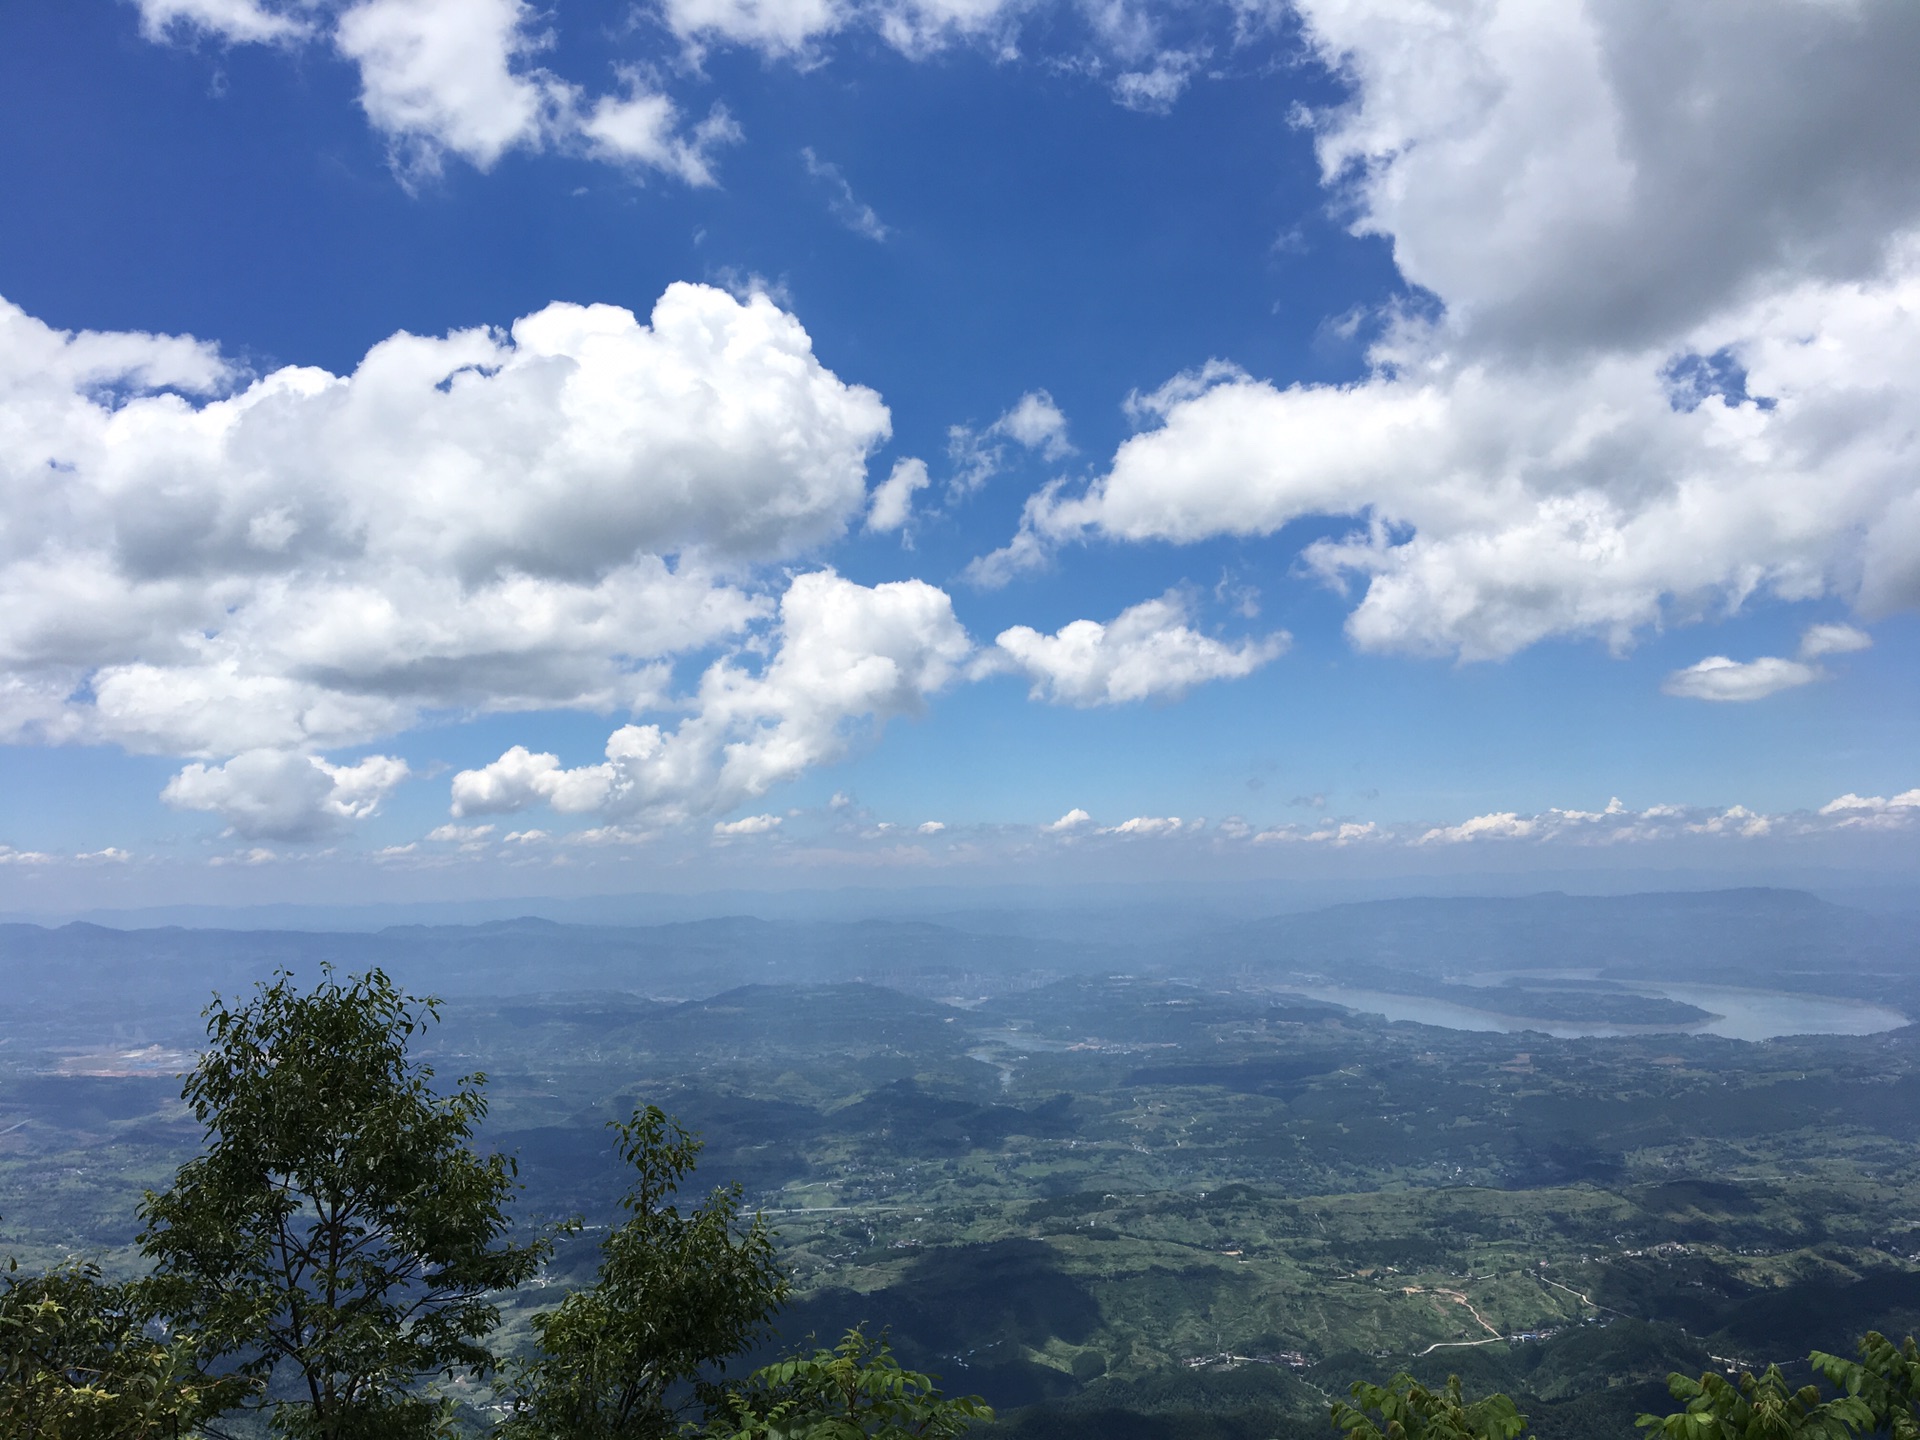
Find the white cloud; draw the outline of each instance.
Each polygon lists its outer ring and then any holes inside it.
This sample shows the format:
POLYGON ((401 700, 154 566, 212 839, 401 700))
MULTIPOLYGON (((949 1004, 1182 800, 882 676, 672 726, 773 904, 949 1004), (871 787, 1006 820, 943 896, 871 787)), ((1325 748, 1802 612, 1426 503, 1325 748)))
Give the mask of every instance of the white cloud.
POLYGON ((1822 806, 1818 812, 1821 817, 1834 818, 1846 825, 1863 825, 1876 828, 1904 824, 1911 820, 1920 820, 1920 787, 1894 795, 1890 798, 1848 793, 1822 806))
POLYGON ((821 160, 811 147, 803 147, 800 153, 809 175, 820 181, 829 189, 829 211, 846 228, 876 242, 884 242, 891 232, 870 206, 857 199, 849 183, 837 165, 821 160))
POLYGON ((665 0, 662 10, 670 28, 698 54, 707 44, 724 43, 754 47, 769 56, 812 60, 821 40, 856 25, 871 28, 890 46, 911 57, 924 56, 958 40, 995 36, 1004 33, 1010 20, 1029 5, 1029 0, 881 0, 858 4, 848 0, 665 0))
POLYGON ((1484 346, 1641 352, 1802 282, 1873 282, 1890 240, 1920 219, 1920 158, 1909 141, 1920 125, 1920 96, 1910 79, 1919 44, 1909 6, 1895 0, 1830 5, 1787 0, 1679 11, 1643 0, 1552 5, 1500 0, 1467 8, 1380 0, 1305 0, 1299 8, 1310 42, 1355 85, 1353 104, 1317 119, 1322 170, 1357 206, 1356 229, 1390 238, 1401 273, 1446 302, 1456 328, 1484 346))
MULTIPOLYGON (((1535 845, 1613 846, 1686 841, 1696 838, 1727 840, 1799 840, 1853 830, 1900 831, 1920 823, 1920 789, 1890 799, 1845 795, 1813 812, 1766 814, 1738 805, 1715 807, 1658 804, 1634 811, 1616 798, 1598 812, 1556 808, 1529 815, 1512 812, 1485 813, 1452 826, 1367 826, 1374 839, 1417 847, 1505 842, 1535 845)), ((1294 826, 1278 832, 1263 832, 1253 838, 1313 839, 1294 826)))
POLYGON ((1533 835, 1539 826, 1535 820, 1523 818, 1512 812, 1502 812, 1473 817, 1457 825, 1429 829, 1417 840, 1419 844, 1456 844, 1488 839, 1522 839, 1533 835))
POLYGON ((657 725, 627 725, 609 737, 604 763, 567 770, 553 756, 515 747, 489 766, 456 775, 452 790, 454 815, 518 810, 542 802, 561 810, 594 810, 614 818, 669 823, 725 812, 814 767, 841 758, 862 729, 876 731, 891 718, 919 713, 928 698, 958 679, 973 648, 943 592, 916 579, 862 587, 827 570, 797 576, 782 599, 773 655, 755 674, 735 656, 717 662, 704 673, 685 719, 671 732, 657 725))
POLYGON ((10 743, 77 740, 212 759, 254 749, 306 751, 374 741, 410 726, 427 710, 616 709, 654 704, 666 691, 670 658, 736 637, 771 613, 769 602, 723 577, 747 564, 796 556, 844 532, 866 506, 865 454, 888 433, 888 413, 873 392, 844 384, 818 364, 802 327, 766 299, 677 284, 657 304, 649 326, 619 307, 552 305, 502 332, 477 329, 434 338, 399 334, 376 346, 349 376, 290 366, 241 384, 210 348, 186 338, 58 332, 0 303, 0 511, 0 736, 10 743))
POLYGON ((537 148, 555 128, 566 97, 545 74, 517 65, 544 45, 527 27, 535 13, 525 0, 359 0, 339 15, 333 39, 340 53, 359 67, 362 105, 373 126, 398 144, 414 147, 410 168, 436 169, 440 150, 451 150, 481 169, 489 168, 508 150, 524 146, 537 148))
POLYGON ((776 830, 783 824, 783 817, 771 814, 761 814, 744 817, 730 822, 715 822, 711 832, 717 837, 737 837, 767 834, 776 830))
POLYGON ((1044 562, 1049 548, 1086 537, 1191 542, 1222 535, 1270 535, 1305 517, 1350 517, 1350 533, 1308 546, 1303 560, 1330 585, 1361 588, 1347 631, 1361 649, 1498 659, 1551 636, 1594 636, 1620 648, 1645 629, 1723 614, 1762 594, 1790 602, 1837 596, 1868 615, 1920 604, 1920 158, 1920 92, 1907 79, 1920 50, 1909 10, 1900 4, 1814 5, 1791 0, 1672 16, 1646 4, 1406 6, 1381 0, 1311 0, 1301 7, 1310 39, 1354 81, 1353 103, 1314 120, 1327 179, 1352 205, 1357 230, 1390 236, 1401 272, 1444 306, 1390 314, 1369 375, 1349 385, 1273 386, 1220 365, 1177 380, 1139 406, 1152 427, 1121 445, 1108 471, 1081 491, 1056 486, 1033 497, 1016 541, 969 572, 989 583, 1044 562))
POLYGON ((1108 624, 1079 619, 1050 636, 1021 625, 1002 632, 995 642, 1002 662, 1030 678, 1032 698, 1082 707, 1176 697, 1207 681, 1244 677, 1285 651, 1289 639, 1284 633, 1229 644, 1193 630, 1186 598, 1176 590, 1129 608, 1108 624))
POLYGON ((213 867, 223 867, 233 865, 240 865, 254 867, 274 863, 281 859, 280 853, 267 848, 257 846, 230 854, 212 857, 207 863, 213 867))
POLYGON ((665 94, 649 90, 637 71, 622 71, 627 91, 625 97, 602 96, 575 122, 589 154, 604 161, 660 170, 697 187, 716 186, 713 152, 722 145, 738 144, 745 134, 724 106, 716 104, 705 118, 683 136, 678 108, 665 94))
MULTIPOLYGON (((604 803, 613 774, 611 764, 565 769, 555 754, 530 752, 517 744, 483 768, 458 772, 451 785, 452 812, 456 817, 481 813, 509 813, 543 803, 564 814, 596 810, 604 803)), ((460 827, 441 827, 452 831, 460 827)))
POLYGON ((1808 684, 1823 677, 1816 666, 1777 657, 1762 657, 1750 662, 1738 662, 1725 656, 1712 656, 1668 675, 1662 687, 1665 693, 1679 697, 1722 702, 1746 702, 1760 700, 1780 691, 1808 684))
POLYGON ((1844 624, 1829 623, 1810 626, 1803 634, 1799 649, 1801 657, 1809 659, 1828 655, 1854 653, 1871 648, 1872 640, 1870 635, 1854 627, 1844 624))
POLYGON ((1745 807, 1736 805, 1721 813, 1692 824, 1687 827, 1692 833, 1709 834, 1733 833, 1746 838, 1757 838, 1771 834, 1774 828, 1774 818, 1750 811, 1745 807))
POLYGON ((1252 843, 1262 845, 1295 843, 1325 845, 1341 848, 1368 840, 1386 840, 1392 837, 1374 822, 1339 821, 1308 828, 1296 826, 1278 826, 1254 832, 1249 837, 1252 843))
POLYGON ((425 838, 430 842, 452 843, 468 846, 483 844, 494 834, 496 827, 490 824, 464 826, 448 823, 435 828, 425 838))
POLYGON ((283 751, 261 749, 244 752, 220 767, 190 764, 169 781, 161 796, 173 808, 217 813, 239 834, 247 839, 311 840, 373 814, 387 794, 409 776, 406 762, 388 756, 372 755, 353 765, 332 765, 316 757, 283 751))
POLYGON ((1043 832, 1053 834, 1069 833, 1091 823, 1091 816, 1085 809, 1074 807, 1057 820, 1041 827, 1043 832))
POLYGON ((1169 50, 1155 55, 1149 69, 1125 71, 1115 79, 1113 87, 1115 98, 1126 108, 1153 114, 1167 114, 1187 87, 1196 71, 1206 58, 1205 51, 1169 50))
POLYGON ((916 827, 916 833, 927 836, 936 835, 944 831, 947 827, 944 822, 936 821, 926 821, 916 827))
POLYGON ((1787 689, 1829 678, 1829 673, 1813 662, 1822 656, 1857 652, 1872 647, 1871 636, 1846 624, 1826 623, 1807 627, 1799 644, 1799 661, 1767 656, 1743 663, 1724 656, 1712 656, 1670 674, 1661 688, 1670 695, 1713 701, 1734 702, 1755 701, 1787 689))
POLYGON ((1161 837, 1180 833, 1183 828, 1192 829, 1204 822, 1189 822, 1185 827, 1179 817, 1158 817, 1141 816, 1131 818, 1115 826, 1102 829, 1099 834, 1138 837, 1161 837))
POLYGON ((913 496, 930 485, 928 469, 924 462, 916 458, 906 457, 897 461, 886 479, 874 489, 865 526, 870 531, 885 533, 902 530, 911 519, 913 496))
POLYGON ((817 39, 840 29, 850 17, 850 7, 841 0, 664 0, 662 11, 674 34, 689 42, 724 42, 752 46, 774 56, 803 56, 817 39))
POLYGON ((1048 392, 1043 389, 1026 393, 990 427, 990 433, 1006 436, 1029 450, 1036 450, 1049 460, 1058 460, 1071 453, 1073 448, 1068 441, 1066 417, 1048 392))
POLYGON ((719 106, 687 135, 672 99, 648 87, 637 71, 622 71, 626 94, 587 99, 582 89, 532 62, 554 39, 536 27, 544 16, 525 0, 241 0, 136 0, 149 39, 200 33, 231 43, 295 43, 329 37, 336 52, 359 70, 361 106, 372 126, 388 140, 401 179, 439 173, 444 154, 452 153, 485 171, 511 151, 555 148, 627 166, 658 170, 696 185, 713 185, 712 150, 740 138, 739 128, 719 106))
POLYGON ((273 10, 253 0, 136 0, 141 14, 143 32, 150 40, 165 41, 177 35, 205 34, 231 43, 277 43, 306 39, 312 32, 312 25, 299 14, 300 8, 273 10))
POLYGON ((1038 390, 1027 393, 991 424, 979 432, 960 424, 949 428, 949 456, 955 468, 949 491, 957 498, 973 493, 1007 466, 1005 442, 1011 441, 1049 461, 1058 461, 1074 451, 1067 439, 1067 420, 1048 392, 1038 390))

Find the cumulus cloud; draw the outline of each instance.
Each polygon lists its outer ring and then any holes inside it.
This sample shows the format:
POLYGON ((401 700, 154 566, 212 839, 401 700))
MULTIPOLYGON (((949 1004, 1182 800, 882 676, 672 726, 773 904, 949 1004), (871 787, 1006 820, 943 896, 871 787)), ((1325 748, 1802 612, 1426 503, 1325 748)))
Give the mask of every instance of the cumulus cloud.
MULTIPOLYGON (((555 754, 530 752, 518 744, 484 767, 458 772, 451 785, 453 815, 512 812, 543 803, 564 814, 591 811, 603 805, 612 777, 611 764, 565 769, 555 754)), ((611 742, 608 753, 611 760, 616 751, 611 742)), ((622 735, 636 727, 623 727, 622 735)))
POLYGON ((1821 807, 1818 814, 1844 827, 1876 829, 1901 828, 1920 821, 1920 787, 1887 797, 1846 794, 1821 807))
POLYGON ((1503 838, 1519 839, 1534 835, 1539 823, 1509 811, 1476 816, 1456 825, 1429 829, 1419 838, 1418 844, 1461 844, 1484 839, 1503 838))
POLYGON ((1813 625, 1804 632, 1799 649, 1803 658, 1816 658, 1821 656, 1854 653, 1871 648, 1872 640, 1870 635, 1852 626, 1844 624, 1829 623, 1813 625))
POLYGON ((227 43, 295 44, 324 38, 359 71, 361 109, 392 149, 396 170, 404 178, 437 173, 449 152, 485 171, 509 151, 553 148, 674 175, 692 185, 712 185, 712 150, 740 138, 739 129, 721 107, 687 132, 673 100, 649 87, 637 71, 623 71, 626 93, 588 99, 583 90, 534 62, 552 43, 552 36, 536 28, 542 14, 525 0, 136 0, 149 39, 207 34, 227 43))
POLYGON ((1022 395, 1016 403, 995 422, 991 432, 1008 437, 1029 450, 1039 451, 1048 460, 1059 460, 1073 451, 1068 441, 1066 417, 1046 390, 1036 390, 1022 395))
POLYGON ((890 719, 919 713, 929 698, 958 679, 973 648, 945 593, 917 579, 863 587, 827 570, 798 575, 782 598, 772 657, 755 672, 738 655, 719 660, 706 671, 688 704, 691 713, 671 731, 654 724, 624 726, 610 737, 602 763, 566 770, 555 756, 515 747, 487 767, 458 773, 451 784, 454 815, 518 810, 542 802, 562 811, 595 811, 616 819, 671 823, 727 811, 812 768, 841 757, 862 731, 875 732, 890 719))
POLYGON ((553 305, 502 330, 392 336, 345 376, 293 366, 242 383, 210 348, 185 338, 64 333, 0 304, 0 493, 9 522, 0 542, 0 736, 11 742, 79 740, 210 759, 256 749, 308 751, 376 740, 440 709, 635 708, 663 694, 670 657, 738 636, 772 607, 723 575, 743 565, 796 555, 842 533, 866 505, 865 455, 889 430, 880 399, 823 369, 798 323, 768 300, 682 284, 666 291, 647 324, 618 307, 553 305))
POLYGON ((1091 815, 1083 808, 1075 807, 1056 820, 1041 827, 1044 833, 1057 834, 1070 833, 1091 823, 1091 815))
POLYGON ((903 530, 911 519, 913 496, 930 485, 928 469, 924 462, 916 458, 906 457, 897 461, 886 479, 874 489, 865 526, 870 531, 885 533, 903 530))
POLYGON ((1228 643, 1193 630, 1187 598, 1177 590, 1127 609, 1109 623, 1079 619, 1049 636, 1024 625, 1007 629, 996 638, 996 662, 1026 675, 1032 683, 1031 698, 1080 707, 1174 698, 1207 681, 1243 678, 1285 651, 1290 639, 1285 633, 1228 643))
POLYGON ((1783 285, 1871 283, 1882 273, 1890 242, 1920 219, 1920 161, 1909 141, 1920 125, 1920 95, 1909 81, 1920 46, 1920 17, 1898 0, 1831 6, 1796 0, 1765 0, 1730 11, 1698 6, 1680 15, 1649 0, 1600 0, 1553 6, 1505 0, 1469 8, 1409 7, 1390 0, 1306 0, 1299 6, 1310 44, 1355 87, 1352 103, 1314 119, 1323 173, 1354 203, 1356 230, 1389 238, 1402 274, 1446 302, 1454 327, 1483 347, 1640 353, 1777 293, 1783 285))
POLYGON ((1783 690, 1808 684, 1820 678, 1822 673, 1816 666, 1777 657, 1763 657, 1743 663, 1724 656, 1711 656, 1669 675, 1662 686, 1665 693, 1674 696, 1720 702, 1747 702, 1759 700, 1783 690))
POLYGON ((976 579, 1004 580, 1073 540, 1174 541, 1273 534, 1306 517, 1350 517, 1351 530, 1305 549, 1307 570, 1359 596, 1346 628, 1361 649, 1498 659, 1552 636, 1593 636, 1620 648, 1648 628, 1723 614, 1762 594, 1790 602, 1836 596, 1869 616, 1920 602, 1920 155, 1909 142, 1920 117, 1920 95, 1905 77, 1920 60, 1920 17, 1899 3, 1823 6, 1775 0, 1735 12, 1700 8, 1672 26, 1662 9, 1635 2, 1544 7, 1511 0, 1459 10, 1362 0, 1310 0, 1300 7, 1310 41, 1355 87, 1349 105, 1312 117, 1326 179, 1353 211, 1355 230, 1390 237, 1403 276, 1439 301, 1389 314, 1368 375, 1352 384, 1275 386, 1220 363, 1176 379, 1135 407, 1147 425, 1089 485, 1037 493, 1011 546, 975 565, 976 579))
POLYGON ((782 817, 771 814, 761 814, 744 817, 730 822, 718 822, 713 825, 712 832, 716 837, 739 837, 766 834, 777 830, 783 823, 782 817))
POLYGON ((705 119, 683 132, 679 109, 666 95, 650 89, 638 71, 623 70, 624 96, 601 96, 582 112, 575 91, 565 91, 568 121, 593 158, 630 167, 655 169, 674 176, 697 188, 717 185, 713 153, 722 145, 738 144, 745 134, 724 105, 716 104, 705 119))
POLYGON ((333 765, 317 757, 284 751, 249 750, 214 768, 200 763, 189 764, 169 781, 161 796, 173 808, 216 813, 237 833, 247 839, 312 840, 375 813, 386 796, 410 773, 403 760, 375 754, 352 765, 333 765))
POLYGON ((1099 831, 1100 834, 1134 837, 1157 837, 1173 835, 1204 826, 1204 821, 1183 822, 1179 817, 1162 817, 1138 816, 1099 831))
POLYGON ((1670 695, 1713 701, 1740 702, 1759 700, 1778 692, 1828 678, 1828 672, 1813 661, 1823 656, 1857 652, 1872 647, 1871 636, 1846 624, 1825 623, 1808 627, 1801 638, 1798 661, 1769 656, 1742 663, 1725 656, 1712 656, 1669 675, 1661 688, 1670 695))
POLYGON ((415 165, 434 165, 441 149, 452 151, 485 170, 507 151, 523 145, 536 146, 557 127, 560 96, 547 76, 526 70, 523 62, 543 44, 527 27, 534 12, 523 0, 360 0, 339 14, 333 39, 338 51, 360 69, 362 106, 372 124, 395 142, 416 147, 415 165))

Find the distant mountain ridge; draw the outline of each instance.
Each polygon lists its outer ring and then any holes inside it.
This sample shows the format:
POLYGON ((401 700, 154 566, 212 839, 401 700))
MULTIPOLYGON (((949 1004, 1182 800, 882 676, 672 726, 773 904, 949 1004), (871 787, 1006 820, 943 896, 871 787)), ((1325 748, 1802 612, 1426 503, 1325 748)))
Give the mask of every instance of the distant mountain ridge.
POLYGON ((348 971, 379 965, 415 989, 456 997, 610 990, 686 1001, 754 983, 816 984, 861 981, 930 997, 984 997, 1070 975, 1125 972, 1183 977, 1200 983, 1319 975, 1359 982, 1436 983, 1487 971, 1587 970, 1612 978, 1754 984, 1883 1000, 1920 1014, 1920 938, 1903 918, 1853 910, 1792 889, 1749 888, 1610 896, 1441 897, 1362 901, 1218 926, 1178 942, 1154 935, 1133 943, 990 933, 917 919, 771 920, 745 915, 637 926, 568 924, 537 917, 492 920, 473 925, 400 925, 373 932, 116 929, 80 921, 58 927, 0 924, 0 987, 18 1009, 193 1016, 214 989, 232 993, 281 967, 307 974, 324 962, 348 971))
POLYGON ((1709 892, 1658 892, 1620 896, 1582 896, 1551 892, 1516 898, 1417 898, 1363 902, 1225 927, 1216 938, 1235 963, 1292 970, 1359 964, 1438 975, 1509 969, 1594 969, 1618 977, 1719 979, 1813 973, 1841 967, 1905 976, 1920 971, 1920 940, 1907 920, 1843 907, 1798 890, 1744 888, 1709 892))

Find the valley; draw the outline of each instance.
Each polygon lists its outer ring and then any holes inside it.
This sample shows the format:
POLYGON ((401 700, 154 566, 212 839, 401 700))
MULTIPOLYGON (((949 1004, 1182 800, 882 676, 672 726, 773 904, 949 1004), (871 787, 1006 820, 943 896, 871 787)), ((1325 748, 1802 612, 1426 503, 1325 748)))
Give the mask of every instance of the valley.
MULTIPOLYGON (((579 1215, 588 1228, 562 1245, 543 1284, 516 1295, 497 1344, 523 1343, 531 1310, 592 1270, 594 1236, 621 1187, 605 1123, 651 1101, 703 1135, 700 1185, 737 1181, 776 1225, 797 1285, 778 1342, 828 1341, 858 1322, 887 1328, 904 1361, 993 1401, 1013 1435, 1123 1433, 1217 1437, 1321 1433, 1327 1396, 1400 1369, 1512 1390, 1545 1438, 1628 1433, 1634 1413, 1662 1405, 1667 1370, 1792 1361, 1872 1327, 1905 1334, 1920 1317, 1920 1027, 1747 1041, 1682 1029, 1565 1037, 1413 1024, 1315 999, 1265 967, 1159 963, 1097 969, 1092 948, 1004 976, 978 963, 989 947, 963 935, 971 968, 947 964, 924 932, 918 969, 860 955, 840 973, 675 995, 669 986, 462 992, 442 974, 447 1006, 420 1050, 443 1074, 489 1074, 488 1143, 518 1157, 524 1228, 579 1215)), ((33 1265, 84 1252, 126 1266, 136 1201, 199 1142, 170 1074, 193 1047, 192 1019, 159 996, 115 1038, 81 1043, 90 996, 78 994, 68 1028, 11 1019, 0 1057, 0 1247, 33 1265)), ((1913 984, 1890 940, 1881 984, 1855 1001, 1891 1008, 1913 984)), ((1571 1002, 1629 991, 1535 981, 1536 993, 1571 1002)))

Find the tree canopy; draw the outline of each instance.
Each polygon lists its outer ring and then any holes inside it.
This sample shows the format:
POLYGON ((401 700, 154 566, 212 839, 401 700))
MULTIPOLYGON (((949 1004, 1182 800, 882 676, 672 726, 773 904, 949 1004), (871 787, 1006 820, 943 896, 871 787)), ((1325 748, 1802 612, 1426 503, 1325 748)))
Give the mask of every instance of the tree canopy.
POLYGON ((183 1331, 163 1336, 150 1329, 138 1286, 107 1282, 94 1265, 80 1264, 24 1277, 11 1260, 0 1278, 0 1435, 68 1440, 144 1440, 188 1434, 200 1422, 234 1406, 245 1396, 245 1381, 209 1379, 199 1367, 197 1337, 183 1331))
POLYGON ((679 1186, 693 1170, 702 1142, 650 1104, 615 1126, 618 1156, 636 1172, 632 1186, 620 1203, 628 1218, 606 1237, 596 1280, 532 1321, 539 1353, 515 1372, 515 1413, 504 1429, 515 1440, 650 1440, 676 1433, 691 1406, 714 1404, 713 1372, 759 1337, 790 1289, 764 1218, 742 1221, 742 1190, 737 1184, 717 1189, 686 1214, 674 1202, 679 1186))
POLYGON ((977 1397, 944 1397, 929 1376, 901 1368, 884 1339, 874 1339, 855 1328, 832 1350, 823 1349, 760 1369, 739 1386, 726 1391, 707 1426, 703 1440, 951 1440, 977 1421, 991 1421, 994 1412, 977 1397))
MULTIPOLYGON (((265 1412, 276 1433, 315 1440, 421 1440, 457 1430, 452 1406, 432 1392, 433 1378, 493 1373, 499 1295, 533 1278, 553 1248, 546 1238, 515 1240, 507 1205, 517 1185, 514 1161, 472 1145, 486 1108, 484 1074, 464 1074, 443 1091, 408 1047, 438 1016, 438 1001, 406 994, 378 969, 340 981, 329 968, 309 991, 281 971, 242 1004, 216 999, 206 1012, 208 1042, 182 1095, 205 1130, 204 1149, 141 1206, 147 1277, 119 1284, 84 1264, 33 1276, 0 1274, 0 1435, 38 1440, 161 1440, 195 1433, 235 1408, 265 1412)), ((702 1149, 699 1139, 650 1104, 614 1126, 618 1156, 634 1175, 592 1283, 534 1317, 535 1352, 510 1364, 502 1440, 660 1440, 680 1433, 715 1440, 948 1440, 991 1412, 977 1397, 949 1398, 857 1330, 838 1349, 790 1359, 729 1382, 724 1369, 765 1333, 790 1288, 765 1219, 747 1215, 740 1185, 721 1186, 688 1210, 676 1200, 702 1149)))
POLYGON ((208 1046, 185 1083, 184 1098, 206 1129, 206 1150, 180 1167, 172 1187, 145 1197, 140 1247, 154 1268, 145 1290, 156 1313, 196 1336, 200 1362, 260 1382, 252 1397, 272 1407, 279 1430, 320 1440, 401 1439, 442 1429, 441 1408, 418 1385, 427 1376, 487 1372, 494 1358, 482 1342, 499 1318, 493 1295, 529 1279, 547 1251, 543 1242, 511 1243, 506 1203, 515 1185, 513 1161, 471 1149, 473 1130, 486 1112, 482 1074, 462 1076, 445 1095, 433 1089, 434 1069, 408 1056, 408 1045, 438 1014, 436 1001, 405 995, 378 969, 342 982, 328 970, 310 992, 281 972, 243 1005, 215 1001, 208 1011, 208 1046))

